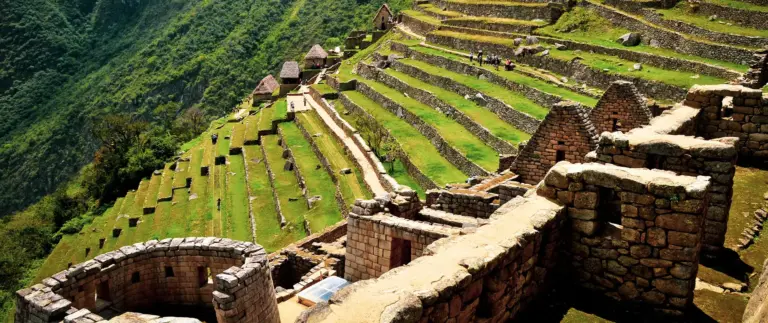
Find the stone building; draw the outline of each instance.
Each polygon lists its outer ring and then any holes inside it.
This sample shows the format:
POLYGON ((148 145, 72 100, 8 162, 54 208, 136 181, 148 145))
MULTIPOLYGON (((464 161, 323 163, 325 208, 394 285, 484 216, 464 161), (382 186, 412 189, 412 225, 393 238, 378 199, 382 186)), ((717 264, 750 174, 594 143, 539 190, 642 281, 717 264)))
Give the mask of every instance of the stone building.
POLYGON ((394 18, 394 15, 388 5, 389 4, 384 3, 380 8, 372 21, 373 29, 376 30, 389 30, 394 25, 392 22, 394 18))
POLYGON ((15 322, 76 322, 89 323, 106 321, 99 313, 104 309, 124 311, 135 311, 165 305, 178 305, 214 311, 218 322, 269 322, 276 323, 280 321, 266 252, 261 246, 248 242, 235 241, 228 239, 208 237, 204 238, 179 238, 150 241, 127 246, 98 256, 45 279, 41 283, 17 292, 15 322))
POLYGON ((630 81, 617 81, 612 83, 600 99, 595 107, 590 113, 590 118, 595 128, 598 135, 604 132, 626 131, 640 127, 649 124, 652 117, 651 112, 648 108, 645 99, 630 81))
POLYGON ((276 79, 270 74, 263 78, 251 94, 252 99, 254 104, 260 101, 267 100, 271 99, 274 92, 280 86, 276 79))
POLYGON ((563 101, 554 105, 531 138, 525 145, 512 165, 511 170, 520 176, 523 183, 536 184, 542 179, 548 170, 558 162, 565 160, 576 163, 584 161, 585 155, 597 147, 597 134, 588 116, 588 112, 577 103, 570 101, 563 101))
POLYGON ((299 65, 296 61, 288 61, 283 64, 280 74, 280 95, 284 95, 296 88, 300 85, 301 81, 301 73, 299 65))
POLYGON ((319 44, 315 44, 306 55, 304 59, 304 69, 318 69, 323 68, 326 64, 326 59, 328 58, 328 54, 319 44))

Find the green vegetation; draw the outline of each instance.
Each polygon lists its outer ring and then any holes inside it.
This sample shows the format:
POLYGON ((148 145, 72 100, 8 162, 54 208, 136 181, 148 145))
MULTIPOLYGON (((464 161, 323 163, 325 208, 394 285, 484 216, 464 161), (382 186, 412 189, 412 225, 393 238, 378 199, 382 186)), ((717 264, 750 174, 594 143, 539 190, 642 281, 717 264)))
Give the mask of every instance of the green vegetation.
POLYGON ((285 217, 286 225, 284 229, 303 238, 306 234, 303 227, 304 215, 307 211, 307 205, 295 176, 293 171, 286 171, 283 167, 286 161, 282 158, 283 148, 278 144, 278 136, 267 136, 262 138, 262 145, 274 175, 274 190, 278 197, 283 216, 285 217))
POLYGON ((228 158, 229 163, 226 168, 225 183, 222 188, 222 192, 223 198, 221 202, 222 235, 221 236, 243 241, 253 241, 249 215, 249 203, 245 177, 245 164, 242 155, 233 155, 228 158))
POLYGON ((442 21, 432 16, 422 12, 415 10, 403 10, 402 12, 403 14, 418 20, 420 20, 429 24, 436 25, 440 25, 442 21))
MULTIPOLYGON (((358 105, 375 118, 380 124, 388 129, 396 141, 402 146, 402 150, 407 154, 414 165, 429 178, 440 186, 450 183, 463 182, 467 176, 460 171, 441 155, 433 145, 413 127, 376 103, 358 92, 354 91, 342 92, 349 97, 349 99, 358 105)), ((345 116, 345 119, 353 125, 360 131, 359 120, 351 116, 345 116)), ((363 133, 364 138, 367 136, 363 133)))
POLYGON ((495 171, 498 167, 498 153, 492 148, 483 142, 457 122, 434 109, 415 100, 406 96, 399 92, 380 83, 368 80, 364 80, 363 82, 381 94, 396 102, 406 110, 412 113, 429 125, 436 129, 439 134, 452 146, 456 149, 470 161, 489 171, 495 171))
MULTIPOLYGON (((518 129, 502 120, 492 112, 463 97, 455 93, 419 80, 403 73, 388 69, 387 73, 403 81, 416 88, 429 91, 439 99, 460 111, 477 123, 490 131, 495 136, 516 146, 521 142, 530 139, 530 135, 518 129)), ((441 72, 445 71, 440 68, 441 72)))
POLYGON ((513 7, 517 6, 536 7, 543 7, 548 5, 545 3, 521 2, 503 1, 491 0, 493 1, 483 0, 447 0, 447 2, 461 3, 470 4, 487 4, 508 6, 513 7))
POLYGON ((312 150, 310 145, 303 136, 295 123, 290 122, 280 124, 284 140, 286 144, 291 150, 293 154, 294 160, 306 183, 307 195, 310 198, 320 196, 319 200, 314 202, 311 208, 303 217, 309 222, 309 226, 312 233, 321 232, 324 228, 337 223, 342 219, 341 213, 335 199, 336 190, 333 182, 330 176, 323 167, 316 167, 321 164, 319 160, 312 150))
POLYGON ((400 160, 397 160, 393 162, 384 162, 382 163, 387 170, 388 174, 392 177, 401 185, 407 186, 417 192, 420 199, 425 200, 426 196, 425 189, 420 186, 407 172, 404 166, 400 160))
POLYGON ((768 12, 768 6, 758 5, 750 3, 744 1, 730 0, 705 0, 705 2, 727 7, 744 10, 764 12, 768 12))
POLYGON ((448 17, 460 17, 464 15, 460 13, 453 11, 443 10, 430 3, 425 3, 427 4, 421 4, 417 6, 423 11, 428 12, 429 12, 443 16, 448 17))
MULTIPOLYGON (((485 71, 495 74, 513 82, 543 91, 543 92, 559 96, 565 99, 578 102, 590 107, 594 107, 598 100, 595 98, 584 95, 542 80, 537 78, 532 77, 517 71, 511 71, 496 70, 491 68, 483 67, 485 71)), ((468 58, 456 55, 436 49, 420 46, 412 46, 411 49, 417 51, 430 55, 439 56, 453 60, 466 63, 470 63, 468 58)), ((524 67, 518 67, 522 69, 524 67)))
POLYGON ((657 9, 656 12, 662 15, 664 19, 679 21, 694 25, 698 27, 717 32, 748 36, 768 37, 768 30, 759 29, 741 26, 737 23, 719 19, 711 20, 707 17, 688 12, 686 3, 680 3, 676 7, 669 9, 657 9))
POLYGON ((326 84, 324 83, 320 83, 322 84, 314 84, 310 86, 310 87, 314 89, 322 96, 336 93, 336 91, 326 84))
POLYGON ((446 21, 462 21, 481 22, 487 24, 502 24, 513 25, 536 26, 543 26, 547 24, 547 22, 540 20, 522 20, 507 18, 489 17, 465 16, 461 16, 463 17, 450 18, 446 21))

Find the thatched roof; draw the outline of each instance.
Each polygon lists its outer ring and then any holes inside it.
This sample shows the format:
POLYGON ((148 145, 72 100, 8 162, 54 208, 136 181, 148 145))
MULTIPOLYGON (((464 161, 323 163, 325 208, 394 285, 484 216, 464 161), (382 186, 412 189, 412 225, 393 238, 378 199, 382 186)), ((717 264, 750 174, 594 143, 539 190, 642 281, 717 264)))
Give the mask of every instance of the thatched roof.
POLYGON ((282 69, 280 73, 280 78, 283 79, 299 78, 300 76, 300 71, 299 64, 295 61, 288 61, 283 64, 283 65, 282 69))
POLYGON ((258 85, 253 92, 252 95, 256 95, 271 94, 273 93, 275 89, 279 87, 279 84, 275 78, 270 74, 262 79, 258 85))
POLYGON ((328 57, 328 53, 318 44, 315 44, 310 50, 305 57, 305 60, 310 59, 324 59, 328 57))

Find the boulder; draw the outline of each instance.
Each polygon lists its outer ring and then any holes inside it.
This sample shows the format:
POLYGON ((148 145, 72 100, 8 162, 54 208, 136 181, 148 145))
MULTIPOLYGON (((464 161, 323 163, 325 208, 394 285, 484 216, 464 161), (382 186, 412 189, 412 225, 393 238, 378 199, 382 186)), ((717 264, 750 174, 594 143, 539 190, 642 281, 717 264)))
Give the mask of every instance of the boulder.
POLYGON ((344 168, 340 170, 340 173, 343 174, 351 174, 352 172, 353 171, 349 168, 344 168))
POLYGON ((525 43, 528 45, 532 45, 540 43, 537 37, 532 35, 527 35, 525 39, 525 43))
POLYGON ((649 45, 652 47, 656 47, 656 48, 660 47, 660 43, 656 40, 655 39, 651 39, 649 42, 649 45))
POLYGON ((639 45, 641 39, 640 34, 636 33, 626 33, 617 39, 617 42, 622 44, 624 46, 635 46, 639 45))
POLYGON ((563 44, 557 43, 555 43, 555 48, 558 50, 567 50, 567 46, 563 44))
POLYGON ((642 64, 640 63, 636 63, 633 65, 633 69, 637 71, 641 71, 642 69, 642 64))
POLYGON ((514 46, 518 46, 522 44, 523 40, 522 38, 516 38, 512 41, 514 42, 514 46))
POLYGON ((545 56, 549 55, 549 50, 544 50, 541 54, 541 56, 545 56))

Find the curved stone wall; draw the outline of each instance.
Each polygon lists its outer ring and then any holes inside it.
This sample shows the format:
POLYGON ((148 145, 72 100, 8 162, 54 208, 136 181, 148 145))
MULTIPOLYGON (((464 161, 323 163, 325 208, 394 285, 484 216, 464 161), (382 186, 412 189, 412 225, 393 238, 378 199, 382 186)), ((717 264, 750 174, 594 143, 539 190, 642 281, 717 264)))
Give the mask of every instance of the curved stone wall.
POLYGON ((205 307, 212 307, 219 322, 279 322, 279 315, 266 252, 261 246, 251 243, 211 237, 190 237, 148 241, 127 246, 98 256, 45 279, 41 283, 17 292, 15 322, 56 322, 61 321, 96 322, 105 320, 94 312, 107 306, 124 311, 139 311, 166 304, 205 307))

